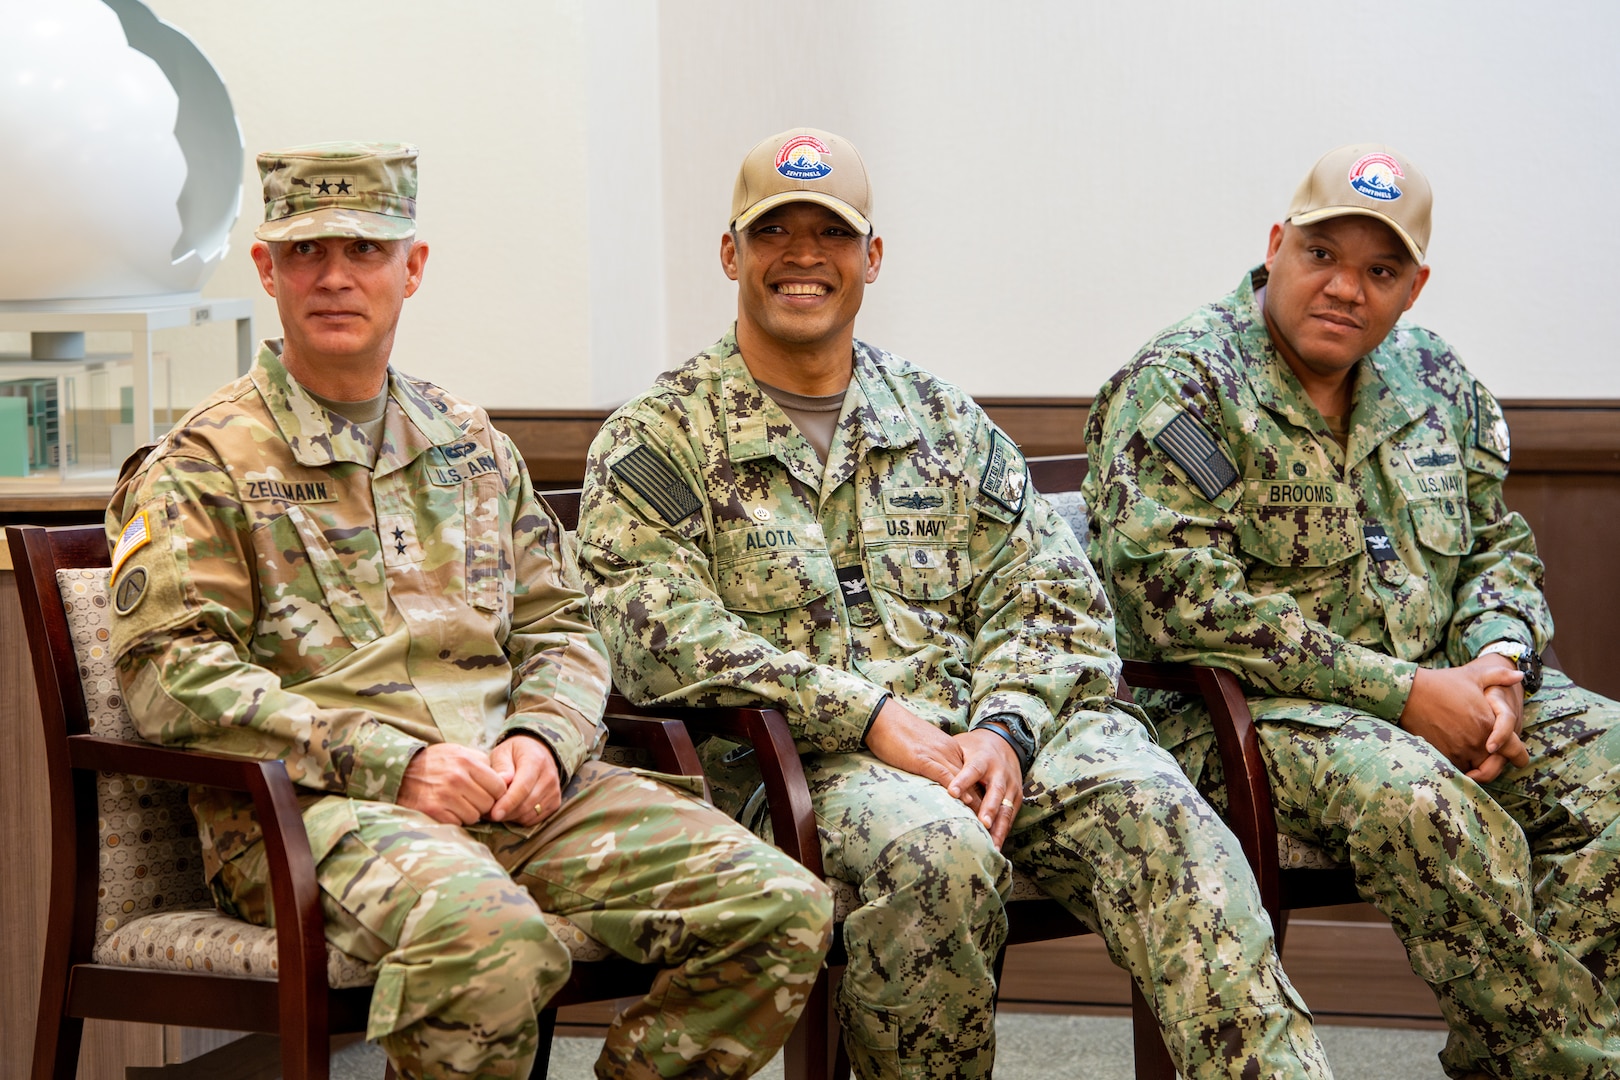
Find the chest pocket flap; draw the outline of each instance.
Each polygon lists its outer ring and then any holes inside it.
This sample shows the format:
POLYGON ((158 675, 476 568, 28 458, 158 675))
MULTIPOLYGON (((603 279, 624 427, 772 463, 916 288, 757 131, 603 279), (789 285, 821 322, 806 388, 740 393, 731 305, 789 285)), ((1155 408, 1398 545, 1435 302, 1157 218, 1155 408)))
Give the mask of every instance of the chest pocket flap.
POLYGON ((961 590, 970 582, 972 568, 967 548, 971 530, 970 517, 962 514, 891 514, 863 519, 863 537, 870 585, 916 600, 940 600, 961 590))
POLYGON ((1464 502, 1461 498, 1443 499, 1429 499, 1408 504, 1416 535, 1422 546, 1438 553, 1450 556, 1466 555, 1470 547, 1470 530, 1464 502))
POLYGON ((749 525, 717 533, 714 539, 715 587, 729 610, 751 613, 782 611, 803 606, 832 592, 838 579, 819 524, 812 522, 773 522, 768 525, 749 525))

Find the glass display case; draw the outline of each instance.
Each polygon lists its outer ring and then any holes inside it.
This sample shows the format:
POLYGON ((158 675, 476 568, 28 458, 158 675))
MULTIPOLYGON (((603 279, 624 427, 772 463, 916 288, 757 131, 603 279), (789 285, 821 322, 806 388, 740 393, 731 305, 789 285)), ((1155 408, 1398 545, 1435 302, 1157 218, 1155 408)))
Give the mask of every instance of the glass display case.
POLYGON ((159 330, 199 327, 229 320, 236 323, 237 373, 244 373, 251 363, 253 346, 251 300, 225 299, 109 310, 67 304, 29 305, 0 302, 0 331, 28 331, 34 348, 28 353, 0 353, 0 495, 80 488, 110 489, 120 465, 134 449, 150 443, 167 428, 177 413, 174 398, 167 354, 153 351, 153 334, 159 330), (131 345, 127 351, 84 353, 84 333, 125 332, 131 345))

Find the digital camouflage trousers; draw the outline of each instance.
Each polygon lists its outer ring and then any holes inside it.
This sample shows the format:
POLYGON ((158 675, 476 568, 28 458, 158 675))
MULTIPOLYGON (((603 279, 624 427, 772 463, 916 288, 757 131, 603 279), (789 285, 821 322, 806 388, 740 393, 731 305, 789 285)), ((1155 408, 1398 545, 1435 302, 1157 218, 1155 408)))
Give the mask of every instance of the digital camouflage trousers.
MULTIPOLYGON (((866 753, 804 756, 828 874, 858 886, 860 905, 848 916, 843 933, 849 960, 836 997, 853 1068, 862 1078, 987 1078, 995 1060, 993 965, 1009 931, 1005 906, 1015 867, 1102 936, 1114 961, 1130 973, 1151 1003, 1181 1074, 1189 1078, 1330 1077, 1308 1013, 1281 970, 1269 923, 1237 841, 1142 725, 1125 714, 1075 714, 1037 755, 1026 777, 1025 801, 1002 852, 970 810, 935 782, 889 767, 866 753)), ((744 757, 720 783, 735 807, 750 788, 744 757)), ((747 820, 764 827, 750 806, 747 820)))
MULTIPOLYGON (((1321 848, 1354 868, 1359 894, 1388 917, 1405 945, 1413 970, 1433 988, 1451 1032, 1440 1062, 1452 1077, 1477 1072, 1520 1080, 1575 1080, 1620 1077, 1620 1014, 1608 988, 1620 970, 1620 835, 1620 705, 1576 687, 1562 674, 1548 671, 1544 686, 1525 706, 1523 738, 1532 760, 1483 786, 1467 778, 1428 743, 1390 723, 1346 707, 1288 698, 1250 699, 1273 790, 1279 830, 1321 848)), ((1212 798, 1218 798, 1221 771, 1200 709, 1160 722, 1160 734, 1212 798)))

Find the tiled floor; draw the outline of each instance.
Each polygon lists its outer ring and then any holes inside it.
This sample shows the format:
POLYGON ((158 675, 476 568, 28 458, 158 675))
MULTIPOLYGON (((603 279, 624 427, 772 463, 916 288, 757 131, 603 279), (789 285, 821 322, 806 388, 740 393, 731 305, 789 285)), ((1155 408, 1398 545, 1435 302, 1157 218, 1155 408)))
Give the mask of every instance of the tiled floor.
MULTIPOLYGON (((1056 1016, 1003 1012, 997 1020, 998 1046, 996 1080, 1132 1080, 1131 1034, 1129 1020, 1081 1016, 1056 1016)), ((1327 1026, 1318 1028, 1337 1080, 1443 1080, 1443 1073, 1435 1057, 1444 1042, 1445 1032, 1327 1026)), ((551 1064, 551 1080, 590 1080, 598 1045, 594 1040, 570 1038, 556 1040, 551 1064)), ((361 1043, 335 1057, 332 1080, 381 1080, 384 1057, 373 1047, 361 1043)), ((769 1080, 780 1080, 780 1062, 774 1062, 758 1075, 769 1080)))

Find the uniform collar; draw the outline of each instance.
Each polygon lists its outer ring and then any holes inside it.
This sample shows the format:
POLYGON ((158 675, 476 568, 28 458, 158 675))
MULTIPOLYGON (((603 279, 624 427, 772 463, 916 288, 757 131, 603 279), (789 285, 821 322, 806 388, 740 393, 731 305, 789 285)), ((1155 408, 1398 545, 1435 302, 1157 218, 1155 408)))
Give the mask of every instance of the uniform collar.
POLYGON ((453 443, 464 435, 463 427, 450 419, 410 380, 401 378, 391 367, 387 374, 389 400, 385 413, 382 442, 373 465, 371 448, 359 437, 357 427, 327 411, 289 374, 281 358, 282 340, 272 338, 263 342, 250 377, 260 393, 275 424, 300 465, 322 467, 342 462, 371 466, 379 476, 405 466, 430 447, 453 443))
MULTIPOLYGON (((739 461, 776 456, 814 486, 823 484, 822 467, 806 439, 782 437, 798 431, 786 413, 762 390, 745 363, 736 344, 735 325, 707 354, 718 365, 721 383, 721 410, 729 460, 739 461)), ((857 340, 854 344, 852 378, 836 429, 824 479, 830 489, 853 473, 853 463, 869 448, 913 445, 920 437, 915 424, 900 404, 881 361, 881 351, 857 340)))

